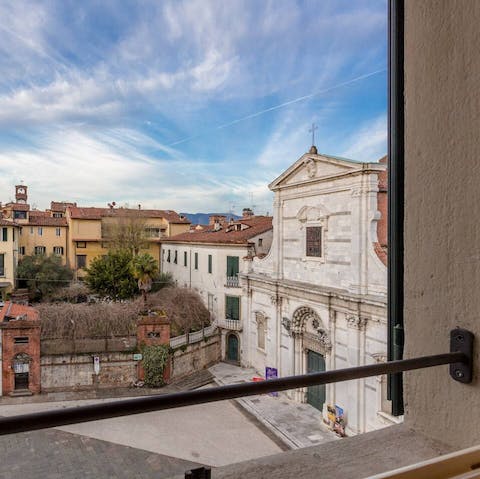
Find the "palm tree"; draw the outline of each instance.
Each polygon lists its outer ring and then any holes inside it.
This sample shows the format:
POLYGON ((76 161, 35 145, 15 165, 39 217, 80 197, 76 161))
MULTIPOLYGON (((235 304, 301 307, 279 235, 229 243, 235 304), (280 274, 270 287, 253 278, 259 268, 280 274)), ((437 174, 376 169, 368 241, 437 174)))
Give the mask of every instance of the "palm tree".
POLYGON ((158 271, 158 267, 156 262, 154 258, 149 254, 145 253, 134 257, 132 263, 133 263, 134 273, 135 278, 138 280, 138 287, 142 294, 144 302, 146 302, 147 294, 151 289, 152 287, 153 278, 155 277, 158 271))

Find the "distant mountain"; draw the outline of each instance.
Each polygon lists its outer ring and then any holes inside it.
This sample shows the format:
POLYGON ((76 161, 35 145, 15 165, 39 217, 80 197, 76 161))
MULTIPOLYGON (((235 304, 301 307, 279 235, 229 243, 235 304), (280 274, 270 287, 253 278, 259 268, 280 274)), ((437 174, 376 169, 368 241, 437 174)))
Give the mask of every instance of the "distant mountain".
POLYGON ((229 213, 179 213, 186 217, 194 224, 209 224, 209 215, 222 215, 226 216, 228 222, 232 218, 235 220, 241 218, 241 216, 229 213))

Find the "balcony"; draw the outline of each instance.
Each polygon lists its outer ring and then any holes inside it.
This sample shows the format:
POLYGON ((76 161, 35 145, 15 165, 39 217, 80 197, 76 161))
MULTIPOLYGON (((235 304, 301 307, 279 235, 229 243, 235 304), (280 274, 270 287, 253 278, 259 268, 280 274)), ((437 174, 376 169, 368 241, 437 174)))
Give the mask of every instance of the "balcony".
POLYGON ((238 276, 227 276, 226 279, 225 287, 230 288, 238 288, 240 287, 239 280, 238 276))
POLYGON ((217 321, 217 323, 218 327, 234 331, 239 331, 243 330, 242 321, 238 319, 221 319, 217 321))

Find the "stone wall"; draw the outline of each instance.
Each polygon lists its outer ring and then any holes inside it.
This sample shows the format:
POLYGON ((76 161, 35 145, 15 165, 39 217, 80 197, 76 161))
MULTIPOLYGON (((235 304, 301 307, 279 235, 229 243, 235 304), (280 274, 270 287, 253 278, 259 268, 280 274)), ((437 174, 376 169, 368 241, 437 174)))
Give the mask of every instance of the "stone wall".
MULTIPOLYGON (((129 387, 137 380, 138 362, 133 359, 133 352, 118 351, 116 352, 103 352, 60 354, 42 354, 41 361, 41 383, 43 392, 102 388, 129 387), (100 371, 98 375, 94 374, 93 358, 94 354, 100 358, 100 371)), ((174 352, 171 366, 172 378, 178 378, 202 369, 220 360, 221 352, 219 335, 215 334, 199 342, 178 348, 174 352)))
POLYGON ((215 334, 199 342, 176 349, 173 355, 171 367, 171 378, 178 378, 189 374, 194 371, 203 369, 221 360, 221 345, 220 334, 215 334))

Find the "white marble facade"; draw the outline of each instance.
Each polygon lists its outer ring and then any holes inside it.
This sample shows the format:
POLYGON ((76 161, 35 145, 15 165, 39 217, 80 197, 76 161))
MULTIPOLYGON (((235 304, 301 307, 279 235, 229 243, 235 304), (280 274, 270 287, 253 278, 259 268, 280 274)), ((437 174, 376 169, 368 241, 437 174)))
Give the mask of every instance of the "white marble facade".
MULTIPOLYGON (((307 373, 307 355, 320 354, 326 370, 358 366, 385 360, 387 345, 387 268, 373 246, 378 243, 377 228, 379 220, 385 221, 386 211, 379 212, 379 178, 387 167, 381 163, 361 163, 320 155, 313 146, 309 153, 305 154, 269 186, 274 193, 273 243, 268 255, 262 259, 254 258, 248 273, 240 276, 246 305, 243 310, 242 364, 264 372, 266 366, 278 368, 279 377, 307 373), (306 232, 308 227, 321 227, 320 254, 307 255, 306 232)), ((372 378, 327 385, 322 409, 326 419, 326 405, 339 405, 345 412, 348 435, 380 428, 394 420, 389 414, 385 393, 385 377, 372 378)), ((307 390, 296 390, 288 394, 297 401, 307 401, 307 390)))

